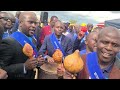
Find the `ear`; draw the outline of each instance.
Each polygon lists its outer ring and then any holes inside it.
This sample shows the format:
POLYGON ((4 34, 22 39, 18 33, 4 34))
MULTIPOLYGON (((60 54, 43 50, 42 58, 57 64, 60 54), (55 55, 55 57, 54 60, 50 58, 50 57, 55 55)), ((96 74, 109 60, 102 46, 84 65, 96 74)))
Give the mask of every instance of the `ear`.
POLYGON ((20 28, 23 23, 23 21, 19 21, 19 24, 20 28))

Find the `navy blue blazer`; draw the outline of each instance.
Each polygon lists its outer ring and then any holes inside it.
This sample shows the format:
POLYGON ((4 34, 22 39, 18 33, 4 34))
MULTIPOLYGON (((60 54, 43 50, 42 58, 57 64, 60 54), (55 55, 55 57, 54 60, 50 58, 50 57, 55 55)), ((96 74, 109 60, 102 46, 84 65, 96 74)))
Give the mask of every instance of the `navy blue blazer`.
MULTIPOLYGON (((51 56, 51 58, 54 52, 55 51, 51 41, 50 39, 50 35, 47 35, 45 38, 43 43, 39 51, 39 54, 42 54, 44 57, 45 55, 46 50, 48 52, 47 55, 51 56)), ((65 36, 66 35, 62 35, 61 41, 61 45, 63 49, 66 54, 66 56, 72 53, 73 47, 72 45, 73 43, 70 38, 65 36)))

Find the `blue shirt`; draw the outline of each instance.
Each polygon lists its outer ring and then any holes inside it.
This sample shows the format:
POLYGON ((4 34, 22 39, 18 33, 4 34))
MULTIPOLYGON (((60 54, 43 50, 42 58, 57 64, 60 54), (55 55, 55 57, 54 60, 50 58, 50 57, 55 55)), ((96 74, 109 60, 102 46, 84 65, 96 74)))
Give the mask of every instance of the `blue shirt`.
POLYGON ((3 35, 2 39, 3 39, 10 36, 9 31, 8 33, 8 29, 7 31, 3 33, 3 35))

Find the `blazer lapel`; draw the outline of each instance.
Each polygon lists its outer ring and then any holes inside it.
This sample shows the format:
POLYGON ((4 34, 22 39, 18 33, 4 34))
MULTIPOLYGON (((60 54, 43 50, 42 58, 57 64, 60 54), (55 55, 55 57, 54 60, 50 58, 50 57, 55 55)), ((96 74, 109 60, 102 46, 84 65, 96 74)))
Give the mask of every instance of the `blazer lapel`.
POLYGON ((66 42, 65 37, 66 36, 62 35, 61 44, 62 47, 64 47, 66 42))

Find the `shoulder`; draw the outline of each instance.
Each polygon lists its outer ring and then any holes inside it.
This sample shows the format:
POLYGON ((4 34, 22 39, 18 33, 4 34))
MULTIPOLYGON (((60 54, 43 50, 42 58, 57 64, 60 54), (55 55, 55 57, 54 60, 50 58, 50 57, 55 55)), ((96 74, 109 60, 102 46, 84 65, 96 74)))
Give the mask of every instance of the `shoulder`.
POLYGON ((11 44, 15 43, 15 40, 12 38, 8 37, 8 38, 3 39, 1 43, 6 43, 11 44))
POLYGON ((66 40, 71 41, 71 38, 66 36, 62 34, 62 38, 66 40))
POLYGON ((4 47, 8 47, 15 48, 16 47, 20 48, 21 47, 21 44, 14 39, 10 37, 3 39, 1 43, 2 46, 4 47), (19 47, 19 46, 20 46, 20 47, 19 47))
POLYGON ((12 53, 13 52, 14 52, 17 46, 18 46, 15 41, 14 39, 10 38, 6 38, 4 39, 3 39, 0 45, 1 48, 0 49, 1 54, 8 52, 12 53))
POLYGON ((117 55, 115 59, 115 65, 118 66, 116 67, 120 69, 120 59, 117 55))
POLYGON ((44 41, 46 41, 50 40, 50 37, 51 33, 50 35, 46 35, 44 39, 44 41))

